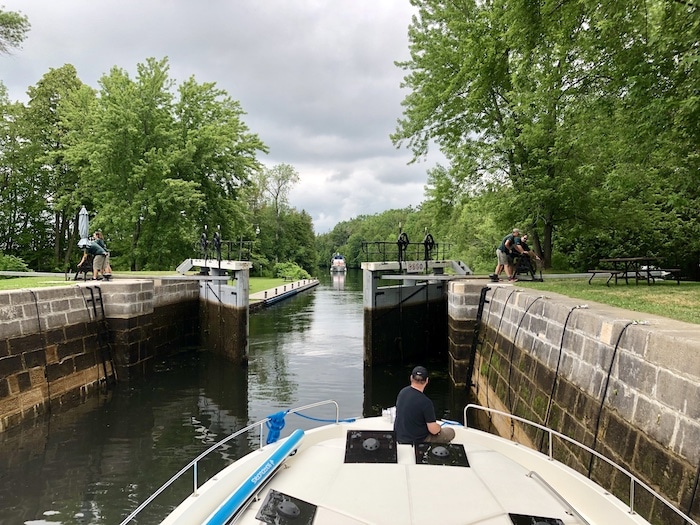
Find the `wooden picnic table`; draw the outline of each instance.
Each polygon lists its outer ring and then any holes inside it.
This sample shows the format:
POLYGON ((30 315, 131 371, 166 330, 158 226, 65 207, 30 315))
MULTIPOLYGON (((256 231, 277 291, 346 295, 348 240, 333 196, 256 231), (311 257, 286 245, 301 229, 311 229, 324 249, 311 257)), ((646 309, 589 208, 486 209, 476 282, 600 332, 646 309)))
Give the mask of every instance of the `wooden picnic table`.
POLYGON ((646 256, 642 257, 628 257, 604 258, 599 260, 601 264, 608 264, 612 265, 615 272, 615 281, 617 285, 618 276, 620 273, 624 277, 626 284, 629 284, 628 278, 630 274, 634 274, 636 285, 641 280, 646 280, 648 285, 654 282, 651 265, 659 259, 658 257, 646 256))

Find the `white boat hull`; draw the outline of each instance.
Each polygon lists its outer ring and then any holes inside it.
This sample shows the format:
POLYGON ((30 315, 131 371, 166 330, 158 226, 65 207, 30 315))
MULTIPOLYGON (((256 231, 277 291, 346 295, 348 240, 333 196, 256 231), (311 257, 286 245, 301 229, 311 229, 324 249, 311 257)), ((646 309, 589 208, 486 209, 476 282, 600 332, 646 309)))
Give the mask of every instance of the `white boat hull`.
MULTIPOLYGON (((351 423, 331 424, 306 432, 294 455, 287 458, 283 466, 255 489, 255 496, 238 513, 235 524, 261 524, 258 520, 270 491, 301 500, 315 507, 312 523, 317 525, 355 525, 359 524, 416 525, 420 524, 467 525, 514 525, 510 515, 536 516, 549 519, 542 524, 620 525, 649 524, 646 520, 631 512, 629 507, 590 480, 562 464, 532 449, 481 431, 457 426, 453 443, 463 445, 470 466, 435 465, 417 464, 414 446, 396 445, 396 463, 345 463, 348 435, 360 431, 384 431, 391 434, 392 424, 389 417, 363 418, 351 423), (548 486, 555 488, 558 496, 548 486)), ((188 525, 206 523, 222 502, 253 476, 284 441, 280 441, 249 454, 223 470, 187 499, 163 521, 163 525, 188 525)), ((272 523, 311 523, 282 513, 272 523)))

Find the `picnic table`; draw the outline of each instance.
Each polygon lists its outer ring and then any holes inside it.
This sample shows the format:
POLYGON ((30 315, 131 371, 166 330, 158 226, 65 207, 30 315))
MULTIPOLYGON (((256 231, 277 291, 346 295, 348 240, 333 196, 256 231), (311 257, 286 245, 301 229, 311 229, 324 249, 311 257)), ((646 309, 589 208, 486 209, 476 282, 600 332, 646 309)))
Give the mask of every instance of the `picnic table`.
POLYGON ((599 260, 601 265, 611 265, 612 269, 601 269, 587 270, 592 274, 589 280, 589 285, 597 273, 609 273, 610 275, 605 285, 609 285, 611 279, 615 278, 615 284, 617 284, 619 278, 624 278, 627 285, 629 281, 630 274, 634 276, 636 284, 641 280, 646 280, 648 285, 654 282, 652 263, 657 262, 659 257, 644 256, 646 257, 627 257, 603 258, 599 260))

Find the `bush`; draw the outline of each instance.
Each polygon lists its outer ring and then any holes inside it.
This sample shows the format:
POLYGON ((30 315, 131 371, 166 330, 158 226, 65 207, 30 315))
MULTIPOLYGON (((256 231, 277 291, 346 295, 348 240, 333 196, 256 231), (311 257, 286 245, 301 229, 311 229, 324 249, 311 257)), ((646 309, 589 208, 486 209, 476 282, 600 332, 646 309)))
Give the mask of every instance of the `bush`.
POLYGON ((309 279, 311 277, 309 273, 295 263, 291 262, 285 263, 279 263, 275 264, 274 269, 274 275, 277 277, 282 278, 286 277, 295 280, 309 279))
POLYGON ((0 271, 8 271, 25 272, 29 272, 30 270, 26 263, 20 258, 15 256, 9 255, 0 254, 0 271))

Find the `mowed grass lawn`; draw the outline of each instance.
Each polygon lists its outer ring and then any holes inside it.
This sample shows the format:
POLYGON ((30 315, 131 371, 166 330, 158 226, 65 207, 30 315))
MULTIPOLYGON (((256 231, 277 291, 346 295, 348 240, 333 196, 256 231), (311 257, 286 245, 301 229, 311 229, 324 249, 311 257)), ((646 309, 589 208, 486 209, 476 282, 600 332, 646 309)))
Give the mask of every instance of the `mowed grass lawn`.
MULTIPOLYGON (((593 301, 637 312, 657 315, 700 325, 700 282, 683 282, 679 285, 674 281, 658 281, 650 286, 645 283, 625 285, 621 284, 606 286, 605 279, 594 280, 589 286, 587 278, 577 279, 550 279, 545 276, 545 281, 541 283, 522 281, 517 282, 518 287, 557 293, 586 301, 593 301)), ((73 285, 76 281, 67 281, 51 277, 19 277, 17 278, 0 278, 0 290, 73 285)), ((250 277, 250 294, 285 284, 283 279, 250 277)), ((135 272, 129 274, 135 277, 177 275, 175 272, 135 272)), ((127 274, 115 271, 123 277, 127 274)))
POLYGON ((544 283, 521 281, 517 283, 519 287, 546 292, 552 292, 587 301, 592 301, 642 313, 647 313, 696 324, 700 324, 700 282, 681 282, 679 286, 676 281, 658 281, 650 286, 645 283, 633 284, 617 284, 605 285, 605 279, 594 280, 592 284, 588 284, 588 279, 548 279, 544 275, 544 283))
MULTIPOLYGON (((76 284, 72 279, 74 273, 69 276, 70 280, 66 280, 59 277, 12 277, 8 278, 0 276, 0 291, 4 290, 36 288, 54 286, 68 286, 76 284)), ((285 284, 285 281, 281 278, 265 278, 251 277, 249 286, 250 293, 254 293, 273 288, 285 284)), ((144 277, 178 276, 177 272, 167 271, 161 272, 114 272, 121 277, 127 277, 131 276, 135 278, 144 277)))

